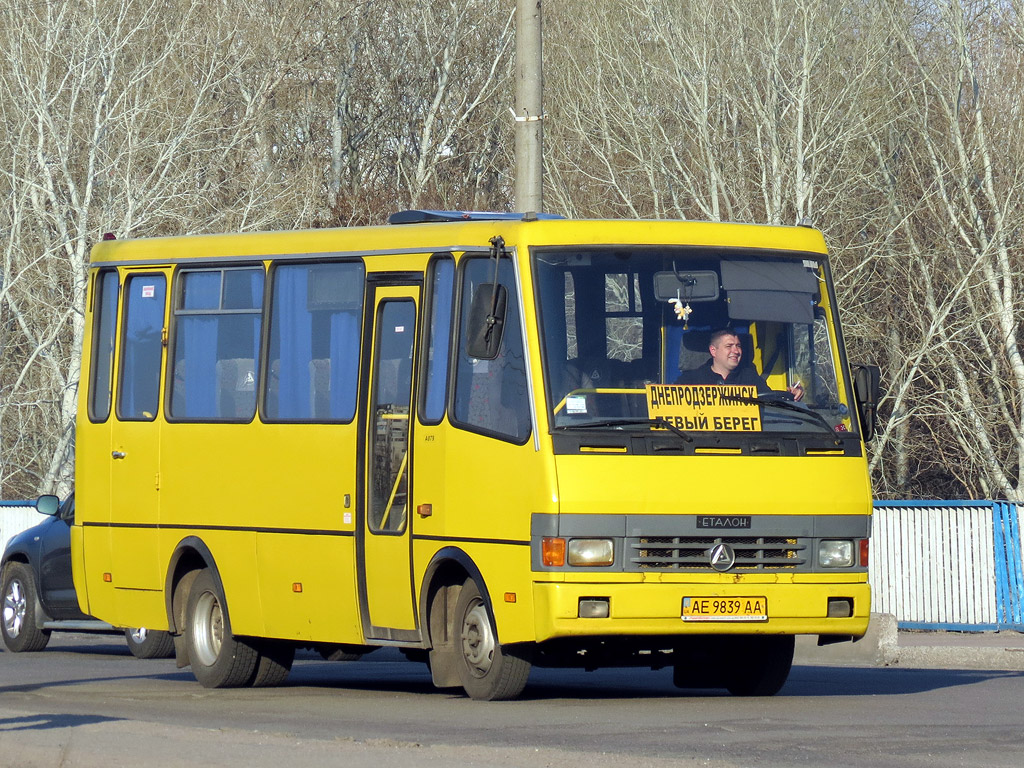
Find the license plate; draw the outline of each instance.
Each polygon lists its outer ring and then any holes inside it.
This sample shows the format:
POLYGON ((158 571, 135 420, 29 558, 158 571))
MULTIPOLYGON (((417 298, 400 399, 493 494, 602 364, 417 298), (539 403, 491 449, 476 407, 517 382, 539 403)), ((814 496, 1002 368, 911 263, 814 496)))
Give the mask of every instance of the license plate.
POLYGON ((762 596, 746 596, 742 597, 684 597, 682 601, 682 621, 711 621, 715 622, 732 621, 768 621, 767 598, 762 596))

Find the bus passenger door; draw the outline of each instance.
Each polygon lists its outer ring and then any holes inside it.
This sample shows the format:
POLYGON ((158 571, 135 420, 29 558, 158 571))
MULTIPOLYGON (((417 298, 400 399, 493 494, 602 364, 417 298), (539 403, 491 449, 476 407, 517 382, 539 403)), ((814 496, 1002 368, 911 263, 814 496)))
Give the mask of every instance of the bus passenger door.
POLYGON ((110 478, 111 541, 113 557, 112 582, 115 588, 158 590, 162 585, 158 572, 157 546, 159 515, 159 456, 162 397, 161 377, 166 344, 166 303, 169 281, 167 272, 148 269, 127 271, 122 294, 122 311, 114 418, 111 423, 110 478))
POLYGON ((367 399, 364 459, 364 492, 359 571, 364 632, 368 638, 404 640, 417 639, 414 587, 412 581, 410 523, 411 482, 410 467, 411 428, 414 421, 412 391, 413 367, 419 286, 378 286, 375 291, 373 323, 367 323, 367 333, 372 334, 371 366, 367 399))

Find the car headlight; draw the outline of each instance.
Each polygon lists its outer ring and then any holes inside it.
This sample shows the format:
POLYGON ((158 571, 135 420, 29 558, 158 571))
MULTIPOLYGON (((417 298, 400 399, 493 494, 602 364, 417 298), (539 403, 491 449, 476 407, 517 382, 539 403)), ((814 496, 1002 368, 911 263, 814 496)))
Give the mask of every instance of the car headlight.
POLYGON ((568 542, 567 559, 570 566, 610 566, 614 560, 614 548, 612 539, 572 539, 568 542))
POLYGON ((842 568, 851 567, 854 563, 854 542, 849 540, 824 540, 819 544, 818 561, 820 566, 824 568, 842 568))

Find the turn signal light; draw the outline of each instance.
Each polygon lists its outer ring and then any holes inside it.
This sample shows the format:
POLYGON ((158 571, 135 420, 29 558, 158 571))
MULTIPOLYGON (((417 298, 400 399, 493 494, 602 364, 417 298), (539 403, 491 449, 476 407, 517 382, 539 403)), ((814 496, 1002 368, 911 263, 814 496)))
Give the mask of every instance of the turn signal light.
POLYGON ((859 541, 859 565, 864 568, 868 567, 869 561, 869 539, 863 539, 859 541))
POLYGON ((542 538, 542 564, 549 567, 560 567, 565 565, 566 546, 566 542, 565 538, 549 537, 542 538))

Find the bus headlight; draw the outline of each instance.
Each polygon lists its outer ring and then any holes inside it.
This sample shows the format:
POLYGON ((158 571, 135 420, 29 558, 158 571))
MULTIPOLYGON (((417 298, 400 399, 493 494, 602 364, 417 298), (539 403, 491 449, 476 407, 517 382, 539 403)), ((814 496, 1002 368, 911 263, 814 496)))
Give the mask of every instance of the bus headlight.
POLYGON ((851 567, 854 563, 854 543, 849 540, 822 540, 819 546, 818 561, 820 566, 824 568, 842 568, 851 567))
POLYGON ((574 566, 610 566, 614 560, 614 547, 611 539, 573 539, 568 542, 568 564, 574 566))

